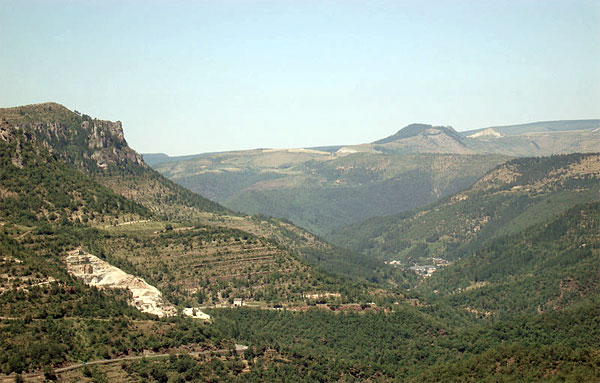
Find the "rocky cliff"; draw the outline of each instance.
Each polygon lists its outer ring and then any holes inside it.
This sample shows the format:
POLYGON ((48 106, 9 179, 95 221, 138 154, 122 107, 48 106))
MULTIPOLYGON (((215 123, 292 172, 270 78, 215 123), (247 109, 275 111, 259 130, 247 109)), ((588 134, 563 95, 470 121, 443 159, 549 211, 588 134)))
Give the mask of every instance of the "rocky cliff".
POLYGON ((130 148, 125 140, 121 122, 114 122, 95 119, 69 110, 63 106, 55 103, 45 103, 12 108, 0 109, 0 139, 7 141, 15 141, 18 147, 21 139, 31 140, 35 141, 50 152, 82 170, 89 172, 107 171, 127 168, 131 165, 147 168, 140 155, 130 148))

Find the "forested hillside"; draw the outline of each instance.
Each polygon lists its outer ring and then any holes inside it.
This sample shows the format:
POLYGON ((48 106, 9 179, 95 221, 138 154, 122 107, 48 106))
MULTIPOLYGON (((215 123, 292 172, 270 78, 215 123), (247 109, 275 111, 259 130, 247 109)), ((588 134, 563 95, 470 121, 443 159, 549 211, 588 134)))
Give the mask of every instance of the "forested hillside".
MULTIPOLYGON (((90 187, 97 188, 123 196, 120 203, 130 205, 143 210, 144 214, 130 215, 121 214, 118 219, 97 218, 104 210, 94 211, 94 220, 103 225, 141 221, 151 213, 158 219, 221 227, 242 231, 277 242, 301 254, 305 259, 318 264, 330 271, 364 279, 383 280, 387 279, 382 263, 332 246, 306 231, 288 223, 266 218, 253 218, 235 213, 167 179, 147 166, 136 152, 127 145, 120 122, 103 121, 68 109, 56 103, 46 103, 12 108, 0 109, 0 136, 6 144, 5 161, 24 161, 21 157, 44 156, 49 152, 54 165, 60 167, 70 166, 81 172, 70 172, 72 178, 84 180, 77 187, 80 193, 90 187)), ((58 192, 56 186, 61 185, 60 180, 43 179, 52 170, 47 168, 25 167, 31 172, 41 175, 44 183, 50 183, 54 186, 52 193, 58 192)), ((28 186, 20 173, 14 173, 12 178, 7 177, 5 182, 22 183, 13 186, 21 190, 28 190, 28 186)), ((88 215, 78 212, 73 219, 89 219, 88 215)), ((15 204, 14 194, 3 202, 15 204)), ((17 172, 13 167, 5 167, 3 171, 17 172)), ((27 202, 36 209, 40 202, 27 202)), ((96 198, 95 203, 101 202, 104 198, 96 198)), ((19 210, 15 205, 11 210, 19 210)))
MULTIPOLYGON (((360 248, 361 225, 339 243, 370 251, 370 256, 337 247, 284 220, 236 214, 177 185, 148 168, 124 140, 120 125, 88 118, 52 103, 0 110, 0 372, 2 381, 127 382, 360 382, 473 382, 598 381, 600 340, 599 304, 600 206, 598 200, 598 155, 576 155, 514 160, 496 168, 465 191, 403 217, 401 222, 384 221, 392 230, 363 243, 376 245, 360 248), (385 263, 380 244, 406 242, 404 262, 446 255, 450 261, 426 279, 407 268, 385 263), (394 242, 396 232, 406 228, 412 235, 394 242), (170 310, 153 311, 155 302, 170 310)), ((415 156, 432 167, 443 159, 462 161, 467 157, 431 156, 415 156)), ((437 181, 449 184, 462 166, 449 165, 437 181)), ((349 166, 362 156, 348 157, 348 178, 360 183, 364 174, 349 166)), ((337 165, 325 170, 338 173, 337 165)))
POLYGON ((509 158, 501 156, 422 154, 353 153, 341 152, 333 153, 307 149, 283 150, 258 150, 204 155, 188 160, 158 164, 156 169, 172 180, 202 195, 215 200, 234 210, 250 214, 263 214, 268 216, 285 218, 317 234, 321 235, 341 226, 359 222, 371 217, 401 212, 415 208, 467 187, 492 168, 509 158))
POLYGON ((516 159, 499 166, 477 181, 471 188, 423 208, 404 214, 372 219, 359 224, 340 229, 327 238, 333 242, 343 244, 353 250, 388 260, 399 260, 405 264, 431 262, 430 258, 440 258, 450 261, 461 257, 494 239, 506 234, 517 233, 532 225, 548 220, 559 215, 575 205, 600 200, 600 156, 596 154, 572 154, 548 157, 516 159))
POLYGON ((456 307, 460 307, 486 317, 504 317, 522 313, 531 314, 562 309, 589 296, 597 296, 600 291, 600 203, 594 203, 576 206, 552 220, 535 225, 520 233, 503 236, 442 270, 423 282, 420 289, 439 296, 456 307))

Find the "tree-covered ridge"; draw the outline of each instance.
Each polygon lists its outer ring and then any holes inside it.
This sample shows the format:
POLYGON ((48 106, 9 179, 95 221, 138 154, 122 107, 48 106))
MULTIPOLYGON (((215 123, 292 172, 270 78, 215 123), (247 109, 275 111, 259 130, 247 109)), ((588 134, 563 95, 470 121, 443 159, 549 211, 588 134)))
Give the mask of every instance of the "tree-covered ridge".
MULTIPOLYGON (((600 318, 598 298, 600 203, 588 203, 569 210, 573 203, 597 199, 597 156, 563 156, 548 164, 548 159, 518 160, 496 169, 489 180, 442 202, 459 208, 437 211, 447 217, 462 217, 471 208, 464 201, 476 201, 472 212, 489 214, 493 218, 478 230, 474 242, 456 225, 456 238, 468 238, 453 253, 463 257, 418 286, 398 269, 326 243, 310 233, 282 220, 208 211, 193 194, 139 165, 87 171, 44 145, 42 140, 24 129, 0 129, 0 197, 3 203, 0 224, 0 372, 42 372, 43 376, 24 376, 26 382, 57 378, 75 382, 104 382, 113 381, 179 383, 183 381, 379 382, 402 381, 598 381, 600 318), (64 262, 66 252, 80 247, 158 287, 179 308, 202 305, 211 306, 212 324, 182 317, 159 319, 129 306, 129 292, 94 289, 68 275, 64 262), (374 282, 390 281, 378 285, 331 275, 306 261, 374 282), (233 297, 241 297, 256 308, 216 309, 217 304, 231 305, 233 297), (51 370, 88 361, 72 371, 51 370), (236 354, 235 342, 249 346, 236 354), (530 227, 522 233, 514 233, 519 227, 530 227)), ((415 257, 418 251, 442 251, 439 244, 450 236, 423 235, 435 208, 429 207, 408 227, 415 230, 406 250, 415 257)), ((363 180, 364 171, 350 167, 355 160, 348 156, 343 168, 325 167, 331 181, 345 171, 353 182, 363 180)), ((45 122, 42 111, 31 119, 45 122)), ((28 117, 15 109, 16 119, 28 117)), ((21 381, 22 377, 13 375, 8 380, 21 381)))
POLYGON ((151 213, 144 207, 117 194, 96 182, 88 176, 70 167, 50 154, 45 148, 40 146, 25 133, 18 131, 13 133, 9 141, 0 140, 0 215, 6 220, 27 222, 44 221, 63 224, 80 223, 111 224, 120 217, 132 220, 149 217, 151 213))
POLYGON ((351 249, 391 260, 400 260, 406 264, 427 262, 429 257, 437 257, 449 260, 455 259, 481 246, 491 239, 523 230, 532 225, 556 216, 577 204, 598 200, 600 188, 600 156, 596 154, 572 154, 538 158, 516 159, 500 166, 483 177, 470 188, 433 204, 409 213, 373 219, 340 230, 327 237, 335 243, 343 243, 351 249))
POLYGON ((300 382, 325 381, 346 382, 370 381, 377 382, 399 381, 416 382, 426 381, 437 382, 507 381, 511 382, 566 381, 593 381, 600 377, 597 367, 600 334, 599 309, 597 298, 584 300, 564 310, 532 315, 523 315, 506 322, 474 324, 468 321, 462 326, 447 326, 435 319, 436 315, 425 314, 413 308, 400 306, 392 314, 370 313, 334 313, 316 310, 304 313, 259 311, 255 310, 214 310, 210 313, 219 319, 215 325, 230 336, 251 346, 245 357, 262 366, 263 375, 253 369, 238 377, 224 375, 224 381, 261 381, 261 375, 270 377, 269 381, 287 381, 274 375, 274 371, 286 371, 288 378, 300 382), (282 353, 281 359, 289 361, 282 366, 265 357, 268 352, 282 353))
MULTIPOLYGON (((309 249, 311 259, 315 260, 314 254, 319 253, 319 259, 335 258, 340 267, 329 270, 347 272, 353 268, 353 261, 346 265, 342 257, 331 253, 331 246, 292 225, 271 220, 267 226, 262 221, 240 216, 167 179, 145 165, 126 143, 120 124, 90 118, 54 103, 48 103, 14 108, 0 109, 0 137, 10 148, 16 144, 17 155, 8 153, 5 161, 19 160, 20 153, 33 158, 46 149, 59 159, 91 176, 94 180, 126 198, 121 200, 131 204, 133 200, 147 209, 145 217, 150 213, 163 220, 182 221, 239 229, 280 242, 295 250, 309 249), (27 148, 20 148, 21 141, 26 141, 27 148), (27 140, 18 140, 24 134, 27 140)), ((19 184, 17 174, 6 174, 6 182, 17 182, 21 190, 27 190, 27 185, 19 184)), ((40 177, 51 172, 47 169, 38 169, 40 177)), ((135 221, 136 217, 124 217, 121 213, 121 220, 135 221)), ((95 206, 95 215, 104 210, 100 207, 95 206)), ((29 203, 36 210, 39 204, 29 203)), ((84 191, 86 185, 77 188, 84 191)), ((9 189, 9 197, 15 197, 12 193, 9 189)), ((101 203, 103 198, 95 198, 101 203)), ((56 180, 68 185, 66 181, 56 180)), ((364 269, 360 275, 367 274, 364 269)), ((95 187, 99 186, 90 182, 95 187)))
POLYGON ((454 306, 463 308, 479 314, 484 317, 508 317, 518 313, 535 313, 562 309, 586 297, 597 295, 600 291, 600 203, 592 203, 577 206, 549 222, 538 224, 519 234, 508 235, 495 240, 490 244, 435 274, 421 285, 422 290, 441 295, 454 306))

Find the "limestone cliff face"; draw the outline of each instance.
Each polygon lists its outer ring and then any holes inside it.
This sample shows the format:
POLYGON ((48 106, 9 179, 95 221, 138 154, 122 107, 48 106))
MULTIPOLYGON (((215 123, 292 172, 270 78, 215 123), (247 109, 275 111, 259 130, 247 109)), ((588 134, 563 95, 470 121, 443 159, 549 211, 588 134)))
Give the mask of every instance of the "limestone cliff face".
POLYGON ((0 109, 0 138, 4 141, 11 141, 18 139, 34 140, 49 151, 81 169, 90 172, 126 167, 131 165, 147 168, 140 155, 130 148, 125 140, 121 122, 115 122, 93 119, 88 116, 71 111, 61 105, 52 103, 47 103, 13 108, 0 109))
POLYGON ((87 134, 88 148, 92 151, 90 158, 96 161, 98 167, 102 168, 106 168, 111 164, 135 164, 143 167, 147 167, 139 154, 129 147, 124 137, 121 121, 114 122, 95 120, 93 121, 83 121, 81 125, 81 130, 87 134))

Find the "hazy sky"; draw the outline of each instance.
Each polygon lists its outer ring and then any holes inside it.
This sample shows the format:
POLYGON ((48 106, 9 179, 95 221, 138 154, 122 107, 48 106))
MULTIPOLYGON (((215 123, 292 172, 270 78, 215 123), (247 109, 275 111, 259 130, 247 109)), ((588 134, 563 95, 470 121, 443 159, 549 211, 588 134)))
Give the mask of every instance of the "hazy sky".
POLYGON ((129 144, 139 152, 164 152, 172 155, 262 147, 299 147, 369 142, 391 134, 409 123, 419 122, 453 126, 457 130, 542 120, 600 118, 600 1, 507 0, 441 1, 231 1, 61 1, 0 0, 0 107, 54 101, 101 119, 122 120, 129 144))

